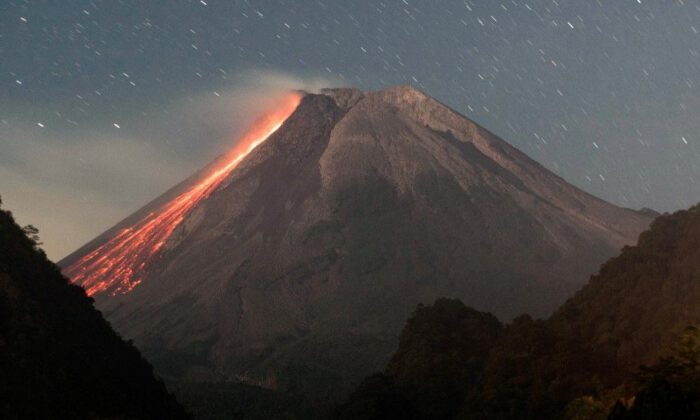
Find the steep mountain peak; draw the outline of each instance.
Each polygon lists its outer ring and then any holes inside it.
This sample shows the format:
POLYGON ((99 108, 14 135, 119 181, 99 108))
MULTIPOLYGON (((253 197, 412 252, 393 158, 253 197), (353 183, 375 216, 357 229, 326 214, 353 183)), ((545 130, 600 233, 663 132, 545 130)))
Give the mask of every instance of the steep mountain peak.
POLYGON ((333 98, 337 106, 343 110, 347 110, 356 104, 365 97, 365 93, 359 89, 353 88, 326 88, 321 90, 321 94, 333 98))
POLYGON ((374 94, 381 97, 385 100, 397 104, 411 104, 411 105, 428 100, 434 101, 434 99, 418 89, 410 85, 398 85, 382 90, 378 91, 374 94))
POLYGON ((473 145, 482 157, 492 161, 506 170, 512 172, 519 177, 527 177, 532 170, 523 170, 523 165, 535 168, 539 166, 524 155, 491 133, 449 107, 410 85, 399 85, 382 90, 365 92, 354 89, 329 89, 321 92, 333 97, 337 105, 348 114, 339 123, 337 129, 353 126, 354 131, 370 128, 376 131, 377 127, 389 128, 387 133, 382 132, 380 138, 389 135, 394 138, 400 137, 404 139, 421 141, 424 147, 430 148, 434 146, 425 141, 438 136, 438 143, 444 143, 446 138, 455 145, 460 143, 473 145), (390 122, 396 127, 401 127, 405 130, 391 131, 390 122), (376 125, 372 120, 376 120, 380 123, 376 125))
MULTIPOLYGON (((176 375, 205 372, 213 377, 287 375, 289 365, 304 365, 306 385, 313 385, 314 375, 332 375, 337 378, 358 377, 382 364, 393 347, 401 324, 415 305, 445 296, 460 298, 469 305, 508 318, 525 311, 539 317, 550 312, 574 292, 597 267, 623 245, 633 243, 651 219, 645 215, 611 205, 573 187, 485 129, 436 100, 411 87, 401 86, 372 93, 351 89, 328 89, 304 96, 285 121, 186 213, 147 267, 138 267, 141 282, 124 294, 95 293, 96 302, 123 335, 136 341, 160 368, 176 375), (184 360, 196 360, 196 364, 172 364, 184 360)), ((116 228, 67 259, 73 273, 85 273, 80 261, 120 233, 116 228)), ((173 196, 167 196, 142 209, 137 215, 157 214, 173 196)), ((139 218, 120 227, 138 230, 139 218)))
POLYGON ((330 88, 322 89, 319 93, 333 98, 339 108, 347 111, 359 103, 363 103, 363 105, 375 109, 390 106, 402 111, 414 118, 418 118, 422 115, 425 116, 427 111, 433 112, 454 113, 449 107, 437 101, 423 92, 410 85, 398 85, 386 89, 374 91, 362 91, 355 88, 330 88), (416 111, 424 111, 419 113, 416 111))

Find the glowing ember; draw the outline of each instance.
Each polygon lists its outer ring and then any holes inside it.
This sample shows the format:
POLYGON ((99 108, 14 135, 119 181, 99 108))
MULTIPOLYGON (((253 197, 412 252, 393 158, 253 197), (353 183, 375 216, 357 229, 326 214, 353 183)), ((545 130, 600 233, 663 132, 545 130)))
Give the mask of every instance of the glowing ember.
POLYGON ((140 274, 162 247, 175 229, 194 207, 216 189, 232 170, 255 148, 275 132, 296 108, 301 96, 294 94, 285 98, 280 106, 260 119, 243 136, 224 160, 222 165, 213 170, 196 184, 163 206, 156 212, 152 212, 133 225, 120 231, 108 241, 64 270, 64 274, 74 282, 84 287, 89 295, 108 292, 113 295, 128 293, 141 283, 140 274))

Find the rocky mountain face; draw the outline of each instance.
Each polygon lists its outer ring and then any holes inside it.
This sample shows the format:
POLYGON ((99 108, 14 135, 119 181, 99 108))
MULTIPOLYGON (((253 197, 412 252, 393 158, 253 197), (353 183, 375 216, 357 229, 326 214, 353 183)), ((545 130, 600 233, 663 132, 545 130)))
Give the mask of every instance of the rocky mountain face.
POLYGON ((700 206, 660 217, 640 237, 638 245, 624 248, 620 255, 606 262, 587 285, 546 320, 535 320, 524 314, 507 325, 500 324, 492 315, 475 311, 454 300, 440 299, 430 306, 418 308, 405 326, 398 349, 385 369, 367 378, 338 411, 337 417, 345 419, 591 419, 650 419, 655 418, 696 419, 700 414, 700 306, 700 206))
POLYGON ((82 288, 71 284, 37 247, 36 241, 18 226, 9 212, 0 209, 0 419, 54 418, 127 418, 132 419, 167 418, 176 419, 188 417, 184 410, 167 391, 163 383, 154 377, 152 368, 141 356, 133 345, 122 340, 96 310, 82 288))
MULTIPOLYGON (((96 293, 96 303, 119 332, 134 341, 164 373, 189 380, 240 380, 273 388, 303 390, 312 383, 319 396, 331 388, 335 393, 367 373, 382 366, 397 343, 399 329, 416 304, 445 296, 458 298, 474 308, 490 311, 505 320, 525 311, 536 316, 547 315, 578 289, 600 264, 626 244, 632 244, 651 219, 649 214, 616 207, 577 189, 475 123, 411 87, 398 87, 372 93, 343 88, 306 95, 285 123, 245 159, 207 198, 190 211, 140 276, 140 283, 127 293, 96 293)), ((60 263, 67 268, 108 240, 114 229, 60 263)), ((164 197, 137 213, 156 211, 164 197)))

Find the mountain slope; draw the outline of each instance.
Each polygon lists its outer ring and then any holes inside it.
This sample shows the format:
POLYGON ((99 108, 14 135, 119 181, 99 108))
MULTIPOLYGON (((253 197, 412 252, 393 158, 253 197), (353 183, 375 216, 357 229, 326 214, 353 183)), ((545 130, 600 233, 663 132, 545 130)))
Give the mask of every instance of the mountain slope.
MULTIPOLYGON (((642 371, 653 376, 638 395, 640 399, 629 413, 617 406, 619 418, 657 418, 677 404, 673 412, 693 412, 694 416, 676 418, 698 418, 697 407, 682 405, 699 395, 697 360, 700 354, 700 335, 696 329, 685 331, 687 327, 700 325, 700 205, 690 209, 659 217, 640 237, 638 245, 624 248, 620 255, 606 262, 585 287, 546 320, 534 320, 525 314, 506 326, 487 326, 488 315, 469 316, 479 327, 457 325, 455 313, 469 314, 471 309, 451 310, 452 318, 436 315, 446 313, 445 307, 461 307, 460 302, 438 301, 432 306, 419 308, 404 329, 399 348, 382 374, 382 386, 377 386, 376 376, 367 378, 340 410, 339 415, 345 419, 400 418, 405 416, 406 403, 400 408, 389 403, 396 401, 423 401, 423 406, 444 406, 443 395, 457 394, 454 400, 463 402, 439 418, 502 419, 604 418, 617 398, 633 396, 637 388, 638 367, 671 355, 678 337, 683 337, 679 359, 661 359, 652 370, 642 371), (445 384, 448 389, 437 395, 425 387, 425 382, 445 384), (478 377, 476 381, 456 381, 467 366, 478 377), (453 343, 472 342, 455 355, 448 351, 453 343), (441 365, 433 378, 425 374, 426 367, 441 365), (426 352, 424 342, 440 343, 426 352), (482 355, 476 365, 472 362, 474 353, 482 355)), ((413 418, 436 418, 432 412, 414 407, 413 418)))
POLYGON ((14 221, 10 213, 0 209, 0 373, 0 418, 186 418, 184 411, 167 391, 162 383, 154 378, 151 367, 131 344, 122 341, 95 309, 82 288, 70 284, 26 235, 14 221))
POLYGON ((672 344, 688 325, 700 325, 700 209, 700 205, 657 218, 649 230, 640 235, 638 246, 626 247, 620 255, 603 265, 599 273, 593 276, 588 285, 556 311, 551 320, 553 324, 569 333, 575 332, 585 341, 596 347, 607 349, 615 354, 617 362, 628 369, 635 369, 641 363, 647 363, 660 356, 660 352, 672 344))
POLYGON ((439 299, 431 306, 419 306, 407 322, 402 332, 398 347, 385 370, 366 379, 354 392, 338 412, 338 418, 376 420, 409 418, 451 419, 460 409, 476 384, 483 380, 484 366, 490 352, 504 332, 504 326, 492 315, 467 308, 458 300, 439 299))
MULTIPOLYGON (((209 196, 189 212, 145 270, 135 266, 141 282, 128 293, 96 293, 96 302, 119 332, 133 339, 164 373, 194 379, 244 380, 282 389, 302 389, 312 383, 321 400, 323 391, 338 391, 338 384, 382 366, 395 344, 400 325, 417 303, 432 301, 441 296, 459 297, 470 305, 507 319, 523 311, 547 315, 583 283, 589 274, 623 245, 631 243, 650 220, 645 214, 615 207, 571 186, 501 140, 458 113, 409 86, 374 92, 341 89, 306 95, 282 126, 244 160, 209 196)), ((81 270, 74 264, 101 244, 99 240, 62 263, 71 270, 81 270)))

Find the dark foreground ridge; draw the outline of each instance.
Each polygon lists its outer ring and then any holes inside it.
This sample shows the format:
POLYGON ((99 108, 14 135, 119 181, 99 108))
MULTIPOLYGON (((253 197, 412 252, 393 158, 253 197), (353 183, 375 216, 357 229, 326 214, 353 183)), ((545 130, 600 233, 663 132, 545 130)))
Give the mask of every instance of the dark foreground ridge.
POLYGON ((133 345, 122 340, 96 310, 82 288, 69 284, 55 265, 48 260, 43 252, 37 249, 36 238, 27 237, 37 233, 31 229, 21 229, 8 211, 0 210, 0 418, 96 418, 173 419, 188 418, 183 409, 167 391, 163 383, 154 378, 151 366, 143 359, 133 345))
POLYGON ((399 347, 385 370, 367 378, 336 413, 340 419, 575 419, 579 420, 626 419, 700 419, 700 331, 694 327, 700 324, 700 205, 687 210, 660 217, 641 235, 638 246, 626 247, 619 256, 608 261, 587 285, 547 320, 535 320, 524 314, 505 326, 491 315, 468 308, 456 300, 442 299, 427 307, 419 306, 402 332, 399 347))

